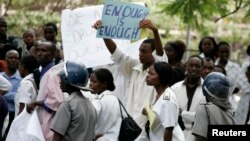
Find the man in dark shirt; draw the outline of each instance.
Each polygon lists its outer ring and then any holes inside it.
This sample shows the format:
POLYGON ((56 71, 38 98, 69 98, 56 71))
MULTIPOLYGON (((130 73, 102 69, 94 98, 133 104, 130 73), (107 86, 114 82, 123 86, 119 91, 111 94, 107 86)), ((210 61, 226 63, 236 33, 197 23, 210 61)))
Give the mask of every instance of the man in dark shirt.
POLYGON ((8 25, 6 19, 4 17, 0 17, 0 60, 4 60, 5 58, 5 54, 10 50, 17 50, 18 46, 18 38, 13 36, 9 36, 7 35, 7 31, 8 25))

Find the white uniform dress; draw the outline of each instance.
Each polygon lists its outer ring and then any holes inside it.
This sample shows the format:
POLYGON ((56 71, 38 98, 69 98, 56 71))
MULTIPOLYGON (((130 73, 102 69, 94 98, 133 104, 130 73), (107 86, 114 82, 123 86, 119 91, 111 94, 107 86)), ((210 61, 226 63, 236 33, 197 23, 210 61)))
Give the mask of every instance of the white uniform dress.
MULTIPOLYGON (((115 88, 116 87, 114 91, 112 91, 112 94, 116 96, 116 97, 120 99, 120 100, 123 104, 124 106, 126 103, 127 99, 126 90, 129 84, 129 79, 123 75, 122 74, 118 67, 115 63, 110 64, 101 66, 100 66, 93 68, 95 70, 100 68, 104 68, 108 69, 112 74, 114 79, 115 88)), ((92 93, 91 95, 93 95, 92 93)))
POLYGON ((23 78, 24 79, 20 82, 20 86, 18 87, 17 94, 16 94, 14 99, 15 105, 15 118, 19 112, 19 107, 20 103, 23 103, 28 104, 35 101, 37 97, 37 91, 34 85, 35 84, 33 74, 30 74, 23 78))
POLYGON ((104 91, 102 94, 98 95, 97 96, 92 102, 97 112, 97 122, 95 128, 95 135, 102 134, 104 135, 96 140, 98 141, 118 141, 119 132, 120 132, 121 121, 122 121, 120 109, 118 99, 113 94, 112 96, 110 91, 104 91))
POLYGON ((172 127, 174 127, 172 137, 172 141, 185 141, 184 134, 178 123, 178 116, 179 108, 177 99, 174 92, 169 88, 168 87, 165 91, 159 98, 152 106, 152 110, 156 113, 156 117, 153 123, 155 124, 154 128, 152 130, 151 128, 149 133, 150 139, 150 141, 163 141, 164 139, 165 128, 172 127))

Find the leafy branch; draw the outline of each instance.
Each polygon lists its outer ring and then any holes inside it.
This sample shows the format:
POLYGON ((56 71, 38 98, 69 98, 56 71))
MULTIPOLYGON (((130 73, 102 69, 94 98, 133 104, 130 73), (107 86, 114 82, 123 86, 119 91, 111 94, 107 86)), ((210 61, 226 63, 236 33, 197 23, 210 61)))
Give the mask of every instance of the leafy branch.
POLYGON ((237 12, 238 10, 242 8, 242 2, 244 1, 240 0, 234 0, 235 4, 235 9, 232 11, 224 15, 223 15, 215 20, 215 22, 217 22, 222 19, 237 12))

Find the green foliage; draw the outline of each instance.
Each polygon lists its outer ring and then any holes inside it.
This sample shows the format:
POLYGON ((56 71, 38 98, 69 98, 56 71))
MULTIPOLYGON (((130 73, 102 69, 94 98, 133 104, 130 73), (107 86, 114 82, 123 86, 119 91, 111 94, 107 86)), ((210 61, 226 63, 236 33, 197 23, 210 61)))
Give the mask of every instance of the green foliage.
POLYGON ((163 12, 172 16, 179 16, 182 20, 182 22, 192 27, 193 28, 199 28, 201 27, 204 20, 209 19, 211 20, 214 15, 222 15, 229 11, 228 10, 226 6, 229 2, 228 0, 175 0, 175 1, 163 3, 161 6, 162 7, 162 11, 160 12, 163 12))
POLYGON ((245 17, 247 20, 250 20, 250 0, 245 0, 244 3, 243 7, 245 8, 245 14, 246 12, 245 17))
MULTIPOLYGON (((210 35, 217 37, 216 35, 221 30, 217 30, 220 28, 224 31, 233 30, 232 34, 229 34, 224 37, 218 37, 227 39, 230 41, 234 41, 239 39, 245 43, 248 42, 248 38, 250 34, 247 30, 236 29, 234 23, 248 23, 249 19, 243 19, 244 16, 250 18, 250 0, 121 0, 129 2, 136 1, 146 2, 151 11, 149 17, 156 25, 162 31, 162 36, 163 44, 170 40, 180 39, 185 41, 187 27, 191 27, 193 33, 191 36, 190 46, 196 47, 197 42, 199 42, 200 37, 210 35), (241 9, 240 14, 236 13, 237 11, 230 16, 226 16, 225 15, 235 10, 238 5, 241 9), (223 25, 214 22, 215 20, 222 16, 226 17, 221 20, 223 25)), ((74 8, 89 5, 102 4, 104 0, 87 0, 81 1, 73 0, 75 1, 67 0, 43 0, 39 1, 35 0, 1 0, 1 4, 5 3, 6 7, 8 7, 7 17, 9 25, 9 29, 8 33, 14 35, 21 36, 24 31, 29 28, 34 28, 40 31, 43 24, 50 21, 57 23, 59 31, 60 29, 60 25, 61 11, 66 8, 74 8), (11 2, 10 5, 6 2, 11 2)), ((151 33, 145 32, 143 31, 143 36, 152 36, 151 33)), ((59 34, 57 38, 61 38, 59 34)))
MULTIPOLYGON (((29 28, 33 28, 37 30, 39 35, 41 35, 42 27, 45 23, 50 22, 54 22, 58 24, 60 24, 60 14, 58 13, 47 14, 39 12, 33 12, 21 11, 17 13, 7 17, 8 23, 8 33, 11 35, 22 37, 23 32, 27 30, 29 28)), ((58 27, 59 29, 61 28, 59 27, 58 27)))
MULTIPOLYGON (((35 0, 6 0, 8 1, 1 2, 1 4, 5 3, 4 13, 1 14, 7 14, 8 26, 8 34, 17 36, 21 37, 24 31, 28 29, 29 28, 33 28, 37 30, 38 34, 38 36, 42 36, 42 27, 45 23, 50 22, 54 22, 58 25, 58 29, 60 30, 60 26, 61 12, 63 9, 70 8, 81 7, 81 5, 85 5, 82 3, 87 3, 91 0, 81 1, 57 0, 43 0, 39 1, 35 0)), ((95 4, 99 1, 97 0, 92 0, 91 2, 95 4)), ((58 35, 58 39, 62 36, 58 35)))
POLYGON ((37 4, 38 6, 41 2, 46 3, 48 3, 48 0, 39 1, 31 0, 11 0, 11 1, 10 5, 12 9, 14 9, 18 8, 20 10, 27 10, 31 8, 32 7, 37 7, 37 4))

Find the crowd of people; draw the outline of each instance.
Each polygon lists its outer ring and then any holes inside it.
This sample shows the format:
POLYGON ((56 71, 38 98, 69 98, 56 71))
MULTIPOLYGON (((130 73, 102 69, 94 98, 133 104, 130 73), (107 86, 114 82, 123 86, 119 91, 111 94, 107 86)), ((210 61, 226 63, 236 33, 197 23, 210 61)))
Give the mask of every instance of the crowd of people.
MULTIPOLYGON (((250 64, 248 60, 241 65, 230 60, 230 43, 225 41, 218 41, 210 35, 202 38, 197 46, 199 53, 189 57, 187 61, 183 61, 183 56, 186 51, 185 43, 180 40, 169 41, 163 46, 158 29, 150 19, 143 19, 138 26, 149 30, 153 33, 153 38, 144 39, 139 48, 139 57, 136 59, 122 52, 112 39, 103 39, 114 63, 111 68, 109 64, 86 69, 85 65, 70 61, 63 61, 63 46, 57 39, 58 30, 55 23, 48 23, 43 26, 44 38, 38 41, 34 29, 26 29, 21 39, 7 34, 8 23, 4 17, 0 17, 0 133, 1 141, 8 140, 9 131, 16 118, 25 110, 31 114, 36 109, 45 141, 118 141, 122 119, 119 100, 124 104, 126 109, 142 130, 136 141, 190 141, 207 140, 208 124, 219 125, 250 124, 250 64), (18 39, 24 42, 23 46, 19 45, 18 39)), ((98 29, 103 23, 99 20, 94 23, 92 28, 98 29)), ((250 57, 250 45, 246 51, 250 57)))

